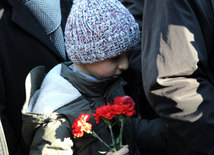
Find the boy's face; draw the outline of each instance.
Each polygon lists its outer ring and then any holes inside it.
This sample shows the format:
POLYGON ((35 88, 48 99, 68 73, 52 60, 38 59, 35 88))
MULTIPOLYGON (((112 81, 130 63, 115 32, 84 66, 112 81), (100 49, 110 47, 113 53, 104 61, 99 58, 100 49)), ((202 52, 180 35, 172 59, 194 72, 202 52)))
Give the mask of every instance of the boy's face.
POLYGON ((97 62, 91 64, 87 64, 75 65, 73 66, 75 67, 83 72, 87 74, 95 77, 98 79, 102 79, 111 77, 116 78, 122 73, 122 71, 126 70, 128 67, 128 59, 126 53, 123 54, 118 56, 114 58, 107 59, 103 61, 97 62))

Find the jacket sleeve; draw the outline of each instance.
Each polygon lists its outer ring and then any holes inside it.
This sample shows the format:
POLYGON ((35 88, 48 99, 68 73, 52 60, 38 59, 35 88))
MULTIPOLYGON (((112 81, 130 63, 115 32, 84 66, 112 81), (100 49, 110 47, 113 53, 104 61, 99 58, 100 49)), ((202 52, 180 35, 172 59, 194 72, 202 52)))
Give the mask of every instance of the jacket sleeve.
POLYGON ((162 119, 158 118, 151 120, 134 118, 133 121, 134 133, 134 137, 137 144, 144 148, 151 148, 156 149, 154 148, 162 149, 166 147, 167 145, 167 125, 162 119))
POLYGON ((69 122, 64 119, 57 119, 59 120, 54 120, 43 125, 39 128, 36 130, 30 149, 30 155, 44 155, 49 154, 51 155, 68 154, 72 155, 73 153, 72 146, 73 148, 73 142, 70 137, 71 133, 71 128, 69 122))
POLYGON ((143 27, 144 31, 142 36, 143 40, 142 51, 142 72, 144 89, 150 103, 158 114, 167 121, 170 129, 174 135, 171 138, 173 142, 176 138, 183 144, 176 144, 177 150, 181 150, 185 148, 192 154, 207 154, 214 144, 214 94, 214 70, 213 58, 214 46, 212 40, 214 36, 214 20, 213 11, 209 0, 205 1, 195 0, 196 1, 180 0, 161 0, 153 3, 153 1, 147 0, 145 4, 143 27))

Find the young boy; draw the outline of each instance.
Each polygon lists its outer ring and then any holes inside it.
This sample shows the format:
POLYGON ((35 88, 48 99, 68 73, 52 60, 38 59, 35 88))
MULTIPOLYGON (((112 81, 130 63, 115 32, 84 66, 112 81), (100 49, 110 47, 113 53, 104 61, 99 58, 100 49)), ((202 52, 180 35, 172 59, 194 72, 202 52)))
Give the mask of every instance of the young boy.
MULTIPOLYGON (((65 34, 65 44, 68 56, 72 62, 63 63, 56 66, 46 75, 40 87, 41 80, 43 79, 44 71, 41 67, 34 69, 28 77, 26 81, 31 77, 31 90, 26 90, 26 102, 23 108, 23 135, 26 142, 30 147, 30 154, 69 154, 92 155, 100 154, 98 151, 109 151, 108 148, 97 139, 87 133, 81 138, 74 138, 71 127, 75 119, 82 113, 93 114, 95 109, 109 102, 112 103, 115 97, 125 95, 122 88, 126 83, 120 77, 121 72, 128 68, 128 61, 126 52, 131 48, 136 46, 140 41, 140 33, 138 25, 128 10, 117 0, 74 0, 72 8, 66 23, 65 34)), ((129 144, 129 154, 139 154, 136 147, 135 142, 142 140, 146 145, 157 146, 166 145, 163 137, 166 128, 164 123, 159 120, 150 121, 133 119, 126 123, 124 131, 125 144, 129 144)), ((103 121, 96 125, 94 117, 91 117, 89 122, 93 124, 93 129, 106 143, 111 144, 111 139, 110 133, 103 121)), ((127 147, 123 148, 127 150, 127 147)))

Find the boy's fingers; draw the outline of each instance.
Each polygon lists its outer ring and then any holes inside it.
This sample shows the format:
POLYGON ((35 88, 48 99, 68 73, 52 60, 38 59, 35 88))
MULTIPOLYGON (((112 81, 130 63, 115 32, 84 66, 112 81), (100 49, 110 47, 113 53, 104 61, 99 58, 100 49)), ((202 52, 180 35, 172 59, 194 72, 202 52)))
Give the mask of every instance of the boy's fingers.
POLYGON ((124 147, 122 148, 116 153, 119 153, 115 155, 124 155, 128 154, 129 150, 128 147, 124 147))
POLYGON ((108 152, 107 155, 128 155, 129 149, 128 150, 128 145, 124 145, 126 146, 122 146, 124 147, 122 148, 116 152, 108 152))

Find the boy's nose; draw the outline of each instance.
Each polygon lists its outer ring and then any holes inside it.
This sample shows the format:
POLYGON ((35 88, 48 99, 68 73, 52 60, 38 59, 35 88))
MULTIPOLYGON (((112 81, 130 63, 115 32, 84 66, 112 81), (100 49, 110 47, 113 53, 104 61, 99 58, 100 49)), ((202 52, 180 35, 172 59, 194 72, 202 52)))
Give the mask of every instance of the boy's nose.
POLYGON ((120 61, 118 67, 120 70, 127 70, 129 65, 128 64, 128 59, 126 53, 125 53, 121 55, 120 61))

